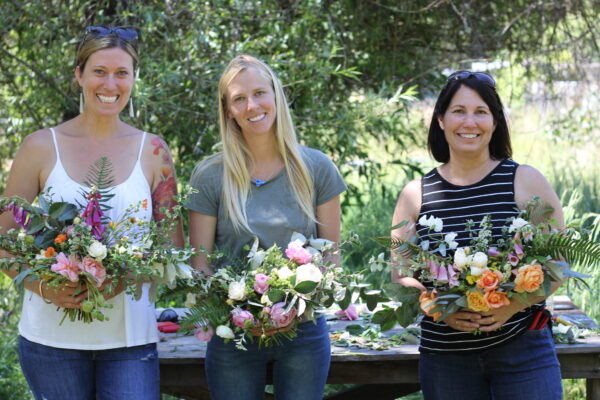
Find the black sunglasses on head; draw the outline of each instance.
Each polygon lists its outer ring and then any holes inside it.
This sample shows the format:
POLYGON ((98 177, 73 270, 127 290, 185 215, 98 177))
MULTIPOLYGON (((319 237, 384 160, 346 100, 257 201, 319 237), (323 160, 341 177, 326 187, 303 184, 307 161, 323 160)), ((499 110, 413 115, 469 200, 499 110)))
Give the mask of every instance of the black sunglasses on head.
POLYGON ((116 27, 94 26, 88 26, 86 29, 86 36, 90 35, 94 37, 104 37, 109 35, 114 34, 120 38, 127 41, 132 41, 138 39, 138 33, 135 29, 131 28, 123 27, 116 27))
POLYGON ((459 80, 467 79, 472 77, 485 83, 489 85, 495 89, 496 84, 495 80, 489 75, 485 73, 481 72, 476 72, 465 70, 461 70, 453 73, 448 77, 447 82, 448 83, 452 81, 459 80))

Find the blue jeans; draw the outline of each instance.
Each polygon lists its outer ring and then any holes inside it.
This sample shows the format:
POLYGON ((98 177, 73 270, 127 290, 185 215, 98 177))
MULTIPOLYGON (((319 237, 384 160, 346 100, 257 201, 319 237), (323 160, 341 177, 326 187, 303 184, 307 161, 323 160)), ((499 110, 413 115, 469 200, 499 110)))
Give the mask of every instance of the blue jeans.
POLYGON ((258 348, 258 340, 246 344, 247 351, 236 349, 233 340, 226 344, 216 334, 208 344, 205 367, 208 384, 211 395, 214 400, 262 400, 264 396, 267 368, 267 363, 273 362, 273 381, 276 400, 321 400, 329 368, 331 349, 325 317, 320 317, 314 322, 304 322, 297 326, 298 336, 292 340, 283 340, 281 345, 277 346, 258 348))
POLYGON ((553 400, 562 398, 562 390, 560 368, 550 330, 547 326, 543 329, 526 331, 510 342, 495 348, 475 353, 463 354, 452 354, 422 353, 420 357, 419 372, 424 398, 428 400, 446 399, 475 400, 553 400))
POLYGON ((36 400, 158 400, 160 396, 158 356, 155 343, 140 346, 101 350, 80 350, 56 348, 35 343, 19 336, 19 354, 22 370, 36 400))

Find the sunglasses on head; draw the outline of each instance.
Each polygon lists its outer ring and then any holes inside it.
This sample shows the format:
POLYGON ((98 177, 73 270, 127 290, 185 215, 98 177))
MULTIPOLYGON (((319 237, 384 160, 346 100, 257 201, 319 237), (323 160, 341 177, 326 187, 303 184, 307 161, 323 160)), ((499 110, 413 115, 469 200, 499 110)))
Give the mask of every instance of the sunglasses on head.
POLYGON ((127 41, 132 41, 138 39, 138 33, 135 29, 131 28, 123 27, 116 27, 94 26, 88 26, 86 29, 86 36, 89 35, 95 37, 104 37, 109 35, 114 34, 120 38, 127 41))
POLYGON ((474 71, 460 70, 462 71, 457 71, 453 73, 448 77, 447 82, 448 83, 452 81, 459 80, 467 79, 472 77, 485 83, 489 85, 495 89, 496 84, 495 80, 489 75, 485 73, 481 72, 472 72, 474 71))

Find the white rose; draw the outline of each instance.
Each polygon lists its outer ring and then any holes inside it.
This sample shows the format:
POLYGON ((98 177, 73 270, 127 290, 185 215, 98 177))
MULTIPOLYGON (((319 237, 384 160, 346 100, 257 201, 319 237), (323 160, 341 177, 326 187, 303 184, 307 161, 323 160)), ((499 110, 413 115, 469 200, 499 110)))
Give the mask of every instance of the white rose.
POLYGON ((528 223, 526 220, 525 220, 521 218, 515 218, 511 224, 509 228, 509 233, 511 233, 529 224, 528 223))
POLYGON ((285 280, 289 279, 290 277, 294 275, 293 271, 290 270, 289 267, 285 266, 276 271, 277 275, 280 279, 285 280))
POLYGON ((471 266, 477 267, 482 269, 486 267, 488 262, 488 258, 486 254, 482 252, 478 252, 473 255, 471 266))
POLYGON ((484 268, 480 268, 475 266, 471 266, 470 269, 470 275, 475 276, 480 276, 483 274, 484 268))
POLYGON ((230 283, 228 293, 228 297, 233 300, 243 300, 245 297, 245 282, 242 278, 242 280, 238 282, 234 282, 230 283))
POLYGON ((459 248, 455 251, 454 256, 454 264, 457 268, 461 269, 465 267, 468 263, 468 259, 465 253, 464 248, 459 248))
POLYGON ((101 260, 105 258, 107 254, 107 250, 106 246, 98 241, 94 241, 88 248, 88 254, 93 258, 98 259, 96 260, 101 260))
POLYGON ((228 327, 224 325, 219 325, 216 330, 216 335, 222 338, 227 339, 233 339, 235 336, 232 330, 228 327))
POLYGON ((296 271, 296 284, 305 281, 320 282, 323 276, 322 272, 312 263, 310 263, 299 266, 296 271))

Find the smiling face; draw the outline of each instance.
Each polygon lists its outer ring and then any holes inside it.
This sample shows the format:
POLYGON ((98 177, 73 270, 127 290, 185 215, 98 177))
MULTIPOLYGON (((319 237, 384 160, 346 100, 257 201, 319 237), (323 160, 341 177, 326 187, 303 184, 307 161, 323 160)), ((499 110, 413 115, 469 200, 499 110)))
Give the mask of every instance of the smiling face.
POLYGON ((99 50, 90 55, 83 70, 78 66, 75 72, 76 78, 83 92, 85 102, 84 111, 103 116, 118 115, 128 102, 135 79, 134 75, 133 58, 125 51, 117 47, 99 50))
POLYGON ((247 68, 236 75, 227 88, 225 95, 227 114, 228 118, 233 118, 240 128, 246 140, 257 135, 274 134, 275 130, 276 113, 275 96, 270 80, 254 68, 247 68))
POLYGON ((489 144, 496 126, 494 119, 489 107, 476 91, 468 87, 463 85, 456 92, 451 100, 446 112, 440 117, 438 117, 438 123, 443 131, 450 150, 450 156, 467 153, 486 156, 489 156, 489 144))

